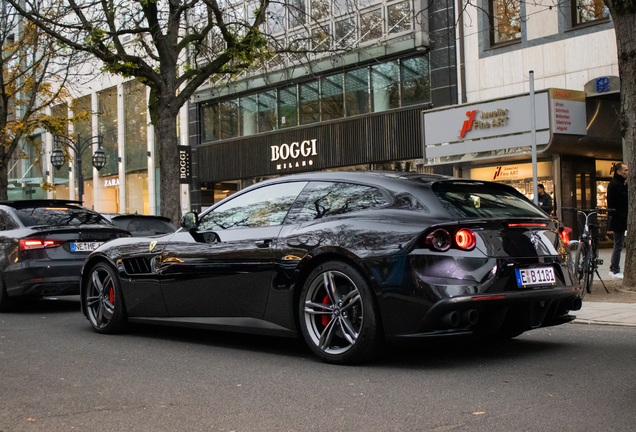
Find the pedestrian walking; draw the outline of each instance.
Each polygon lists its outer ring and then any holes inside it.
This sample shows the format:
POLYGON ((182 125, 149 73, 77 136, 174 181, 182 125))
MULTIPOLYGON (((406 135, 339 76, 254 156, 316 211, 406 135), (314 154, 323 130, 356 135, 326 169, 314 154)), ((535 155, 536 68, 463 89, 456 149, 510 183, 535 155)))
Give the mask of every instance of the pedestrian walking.
POLYGON ((614 244, 611 257, 610 270, 610 277, 613 279, 623 279, 623 274, 620 270, 620 258, 622 249, 624 245, 624 238, 627 227, 628 209, 628 191, 627 186, 628 168, 627 164, 619 163, 615 165, 615 173, 613 178, 609 184, 607 194, 607 200, 608 208, 613 210, 610 214, 610 218, 609 228, 614 232, 614 244))
POLYGON ((539 207, 543 210, 549 215, 552 213, 553 209, 552 197, 547 193, 545 192, 545 188, 543 184, 537 184, 539 207))

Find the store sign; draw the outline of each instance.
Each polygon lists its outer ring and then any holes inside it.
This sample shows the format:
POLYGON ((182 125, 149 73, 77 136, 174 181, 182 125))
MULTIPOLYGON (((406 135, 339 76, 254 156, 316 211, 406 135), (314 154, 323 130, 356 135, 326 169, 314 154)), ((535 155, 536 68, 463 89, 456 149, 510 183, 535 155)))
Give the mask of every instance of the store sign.
MULTIPOLYGON (((456 108, 424 111, 425 158, 437 158, 521 147, 530 146, 530 96, 526 95, 482 103, 466 105, 456 108)), ((535 101, 537 140, 537 145, 548 144, 550 137, 550 119, 548 113, 548 92, 535 93, 535 101)))
MULTIPOLYGON (((474 168, 467 170, 467 177, 474 180, 491 181, 524 180, 533 178, 533 168, 531 163, 525 163, 521 164, 516 164, 478 168, 474 168)), ((552 177, 552 162, 538 162, 537 167, 537 173, 538 177, 552 177)))
POLYGON ((584 87, 584 91, 586 96, 595 96, 604 94, 617 93, 620 91, 620 80, 618 76, 604 76, 595 78, 587 82, 584 87))
POLYGON ((114 186, 118 186, 120 185, 120 181, 119 178, 113 178, 115 179, 110 179, 104 180, 104 186, 107 187, 114 186))
POLYGON ((620 161, 596 160, 596 177, 599 178, 605 177, 605 178, 609 177, 613 177, 615 173, 616 166, 620 161))
POLYGON ((566 90, 560 89, 550 89, 550 100, 552 120, 552 129, 553 133, 576 135, 587 135, 587 129, 585 93, 581 91, 566 90))
POLYGON ((305 140, 301 142, 293 142, 290 144, 284 144, 277 146, 271 146, 271 162, 277 162, 276 167, 277 170, 285 169, 298 168, 313 165, 313 159, 306 159, 312 156, 318 155, 316 145, 318 139, 313 139, 311 140, 305 140))
POLYGON ((178 146, 178 152, 179 174, 180 184, 189 184, 191 180, 191 146, 178 146))

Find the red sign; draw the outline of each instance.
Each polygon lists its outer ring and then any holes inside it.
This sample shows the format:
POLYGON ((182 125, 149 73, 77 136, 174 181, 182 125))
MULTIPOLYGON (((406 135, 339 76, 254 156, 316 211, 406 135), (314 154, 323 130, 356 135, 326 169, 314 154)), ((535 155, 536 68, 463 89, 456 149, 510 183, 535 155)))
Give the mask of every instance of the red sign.
POLYGON ((460 134, 460 137, 464 137, 466 132, 471 130, 474 120, 475 115, 477 110, 473 110, 471 111, 467 111, 466 114, 469 117, 468 120, 465 120, 460 134))

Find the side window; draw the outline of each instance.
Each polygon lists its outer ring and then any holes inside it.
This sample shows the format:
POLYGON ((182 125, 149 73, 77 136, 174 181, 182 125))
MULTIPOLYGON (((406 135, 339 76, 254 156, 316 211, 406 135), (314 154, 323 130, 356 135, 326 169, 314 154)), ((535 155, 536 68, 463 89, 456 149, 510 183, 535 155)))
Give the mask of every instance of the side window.
POLYGON ((284 219, 299 193, 306 186, 307 182, 292 182, 262 187, 236 197, 218 207, 201 217, 200 230, 221 230, 262 227, 281 225, 284 219))
POLYGON ((331 216, 339 215, 371 208, 374 208, 386 205, 388 202, 382 193, 377 188, 347 183, 331 182, 316 182, 311 184, 312 188, 307 194, 307 199, 295 215, 293 222, 296 223, 310 221, 331 216))
POLYGON ((2 210, 0 210, 0 231, 2 231, 11 230, 17 228, 17 226, 10 216, 9 214, 2 210))

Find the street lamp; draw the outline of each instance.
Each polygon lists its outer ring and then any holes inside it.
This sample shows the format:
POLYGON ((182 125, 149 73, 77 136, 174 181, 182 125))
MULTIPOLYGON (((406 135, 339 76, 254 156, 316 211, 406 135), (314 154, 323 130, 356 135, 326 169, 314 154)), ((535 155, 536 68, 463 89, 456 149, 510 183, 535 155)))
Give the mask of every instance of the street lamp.
POLYGON ((60 169, 66 161, 60 145, 67 145, 68 148, 73 150, 75 157, 78 182, 78 200, 82 201, 83 194, 84 190, 82 168, 82 155, 87 149, 91 148, 94 143, 98 143, 98 148, 94 153, 92 159, 92 165, 99 171, 106 165, 106 156, 102 147, 103 139, 102 135, 95 136, 83 139, 78 133, 76 140, 65 136, 56 134, 54 137, 55 146, 50 159, 51 163, 56 169, 60 169))

